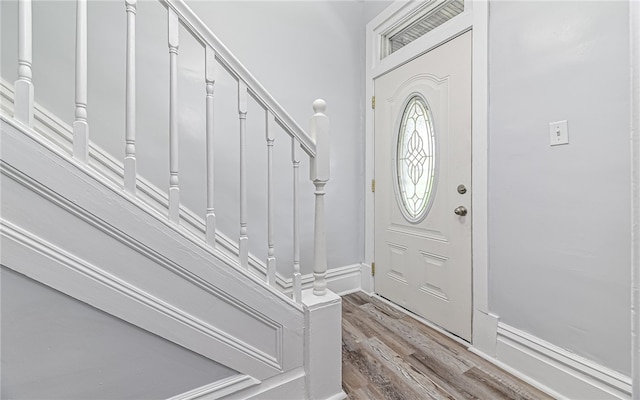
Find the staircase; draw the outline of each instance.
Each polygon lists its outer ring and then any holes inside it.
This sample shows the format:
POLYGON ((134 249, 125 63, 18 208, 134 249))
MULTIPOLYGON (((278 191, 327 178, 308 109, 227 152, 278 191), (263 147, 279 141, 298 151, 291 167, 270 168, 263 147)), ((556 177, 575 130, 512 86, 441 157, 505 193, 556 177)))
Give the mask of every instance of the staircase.
POLYGON ((136 53, 146 45, 136 40, 137 1, 126 0, 122 11, 126 22, 125 128, 124 159, 119 160, 92 142, 88 117, 93 107, 88 102, 88 37, 87 0, 76 1, 75 80, 75 119, 71 127, 35 101, 32 74, 32 0, 18 1, 18 78, 13 85, 3 80, 2 93, 0 168, 2 196, 1 239, 3 266, 235 371, 231 376, 173 397, 177 399, 252 398, 296 399, 344 399, 341 387, 340 298, 326 288, 326 244, 324 224, 324 189, 329 179, 329 126, 324 100, 315 100, 309 133, 302 129, 182 0, 160 1, 166 10, 169 65, 169 150, 165 192, 138 174, 136 106, 147 99, 137 96, 136 53), (206 209, 194 213, 181 202, 181 178, 178 147, 179 141, 178 75, 179 47, 185 33, 202 45, 204 70, 202 90, 206 111, 202 117, 206 138, 205 155, 206 209), (215 192, 232 190, 215 182, 214 161, 217 155, 214 104, 237 102, 239 151, 230 172, 238 174, 239 234, 235 240, 219 230, 217 221, 225 210, 215 209, 215 192), (264 245, 264 259, 250 252, 247 164, 254 162, 247 155, 247 110, 258 107, 265 114, 266 180, 267 241, 264 245), (291 139, 291 151, 287 158, 291 168, 292 258, 290 278, 276 270, 274 162, 279 162, 274 151, 275 132, 284 132, 291 139), (300 223, 312 217, 301 213, 301 199, 305 198, 298 171, 308 159, 314 199, 313 250, 301 248, 300 223), (215 96, 216 81, 222 73, 237 81, 237 97, 226 99, 215 96), (313 251, 313 280, 303 286, 300 253, 313 251))

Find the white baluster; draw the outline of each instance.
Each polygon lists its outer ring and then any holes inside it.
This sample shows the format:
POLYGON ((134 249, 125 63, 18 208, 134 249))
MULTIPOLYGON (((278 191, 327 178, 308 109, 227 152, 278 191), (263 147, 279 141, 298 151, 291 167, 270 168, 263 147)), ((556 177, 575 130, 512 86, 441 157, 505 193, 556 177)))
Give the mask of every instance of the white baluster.
POLYGON ((77 159, 85 163, 88 159, 89 129, 87 119, 87 75, 88 57, 87 34, 87 0, 77 0, 76 5, 76 60, 75 83, 75 120, 73 124, 73 156, 77 159))
POLYGON ((300 228, 299 211, 299 198, 298 194, 299 186, 299 171, 301 150, 300 143, 294 138, 292 138, 292 153, 291 151, 293 170, 293 298, 296 303, 301 304, 302 302, 302 295, 301 297, 302 288, 300 266, 300 249, 299 232, 300 228))
POLYGON ((215 248, 216 244, 216 219, 214 207, 214 86, 216 75, 216 70, 215 51, 210 47, 206 45, 205 52, 205 71, 206 93, 206 152, 207 178, 207 199, 206 222, 206 243, 210 246, 215 248))
POLYGON ((169 121, 170 125, 169 156, 170 171, 169 186, 169 220, 175 223, 179 223, 179 216, 180 198, 178 168, 178 118, 177 101, 178 97, 177 88, 177 59, 179 43, 179 20, 177 15, 172 9, 168 9, 168 40, 170 60, 170 80, 169 121))
POLYGON ((240 227, 239 250, 239 259, 241 268, 248 269, 248 241, 247 218, 247 198, 246 165, 246 127, 247 105, 247 86, 243 81, 239 80, 238 85, 238 107, 240 126, 240 215, 240 227))
POLYGON ((266 273, 267 284, 274 287, 276 286, 276 263, 274 241, 274 226, 273 228, 274 216, 273 189, 273 179, 272 175, 273 165, 273 148, 275 139, 276 121, 274 116, 270 111, 266 111, 266 130, 267 152, 267 215, 268 241, 267 264, 267 275, 266 273))
POLYGON ((33 126, 33 113, 34 91, 32 80, 32 4, 31 0, 20 0, 18 4, 18 12, 19 18, 18 25, 19 29, 18 38, 18 78, 15 83, 14 117, 19 121, 29 126, 33 126))
POLYGON ((326 104, 324 100, 314 100, 313 107, 315 113, 311 121, 311 136, 314 140, 316 144, 316 156, 311 160, 310 177, 315 186, 315 213, 314 236, 314 271, 313 294, 321 296, 326 294, 326 277, 327 263, 326 240, 324 203, 325 187, 330 178, 330 154, 329 131, 329 122, 328 118, 324 113, 326 110, 326 104))
POLYGON ((125 138, 124 179, 124 187, 125 191, 131 194, 135 194, 136 188, 136 152, 135 145, 136 123, 136 66, 135 59, 136 55, 135 51, 136 33, 136 12, 137 0, 125 0, 127 19, 126 65, 126 73, 125 138))

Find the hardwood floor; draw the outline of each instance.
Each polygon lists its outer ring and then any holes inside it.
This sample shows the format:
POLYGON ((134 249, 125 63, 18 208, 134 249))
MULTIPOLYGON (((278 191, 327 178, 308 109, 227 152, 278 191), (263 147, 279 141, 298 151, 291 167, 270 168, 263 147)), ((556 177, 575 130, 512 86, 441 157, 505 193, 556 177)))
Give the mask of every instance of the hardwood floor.
POLYGON ((343 297, 343 339, 342 343, 343 365, 343 388, 351 400, 370 400, 385 399, 396 400, 457 399, 532 399, 550 399, 552 398, 470 352, 459 343, 426 326, 379 300, 362 293, 355 293, 343 297))

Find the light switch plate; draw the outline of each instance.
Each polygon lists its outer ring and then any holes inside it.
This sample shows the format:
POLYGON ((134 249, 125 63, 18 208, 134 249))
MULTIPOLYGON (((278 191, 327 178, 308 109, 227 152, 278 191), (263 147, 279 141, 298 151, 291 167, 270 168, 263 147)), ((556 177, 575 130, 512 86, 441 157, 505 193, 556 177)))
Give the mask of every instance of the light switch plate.
POLYGON ((560 121, 550 123, 549 125, 550 145, 552 146, 565 144, 569 144, 568 131, 568 124, 566 120, 560 121))

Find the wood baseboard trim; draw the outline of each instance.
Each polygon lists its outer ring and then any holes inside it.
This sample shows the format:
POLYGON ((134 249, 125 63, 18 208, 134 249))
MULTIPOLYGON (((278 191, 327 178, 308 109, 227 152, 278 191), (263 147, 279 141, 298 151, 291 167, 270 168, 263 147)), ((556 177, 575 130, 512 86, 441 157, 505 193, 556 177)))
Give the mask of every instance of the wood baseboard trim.
POLYGON ((631 378, 620 373, 563 349, 534 336, 503 323, 498 323, 496 353, 496 358, 484 357, 511 372, 515 375, 555 397, 561 398, 598 399, 608 398, 623 399, 630 399, 632 387, 631 378))

